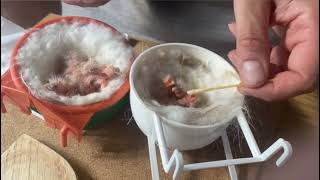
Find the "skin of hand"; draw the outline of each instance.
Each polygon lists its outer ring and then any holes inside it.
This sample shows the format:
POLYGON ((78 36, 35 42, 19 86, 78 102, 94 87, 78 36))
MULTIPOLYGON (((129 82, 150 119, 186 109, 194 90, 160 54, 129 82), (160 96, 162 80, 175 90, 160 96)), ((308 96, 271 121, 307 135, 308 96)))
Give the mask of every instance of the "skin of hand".
POLYGON ((71 5, 76 5, 82 7, 97 7, 105 4, 111 0, 63 0, 63 2, 64 2, 71 5))
POLYGON ((236 49, 229 52, 228 56, 239 72, 242 83, 238 89, 242 94, 259 98, 268 101, 287 99, 294 96, 313 91, 317 84, 319 69, 319 17, 318 0, 234 0, 235 22, 229 24, 229 29, 236 38, 236 49), (272 28, 281 38, 281 42, 272 48, 268 35, 268 28, 272 28))

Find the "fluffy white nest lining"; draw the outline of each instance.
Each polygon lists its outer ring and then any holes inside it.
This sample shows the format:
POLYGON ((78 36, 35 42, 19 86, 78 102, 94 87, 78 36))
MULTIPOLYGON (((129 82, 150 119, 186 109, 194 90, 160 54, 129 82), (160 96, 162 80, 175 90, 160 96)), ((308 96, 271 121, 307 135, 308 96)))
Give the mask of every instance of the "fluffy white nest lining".
POLYGON ((163 47, 147 52, 138 67, 134 83, 139 96, 149 108, 157 113, 161 117, 169 121, 174 121, 190 125, 210 125, 230 122, 243 107, 244 100, 244 96, 238 92, 236 88, 232 88, 204 93, 198 96, 199 100, 198 105, 194 107, 185 107, 174 105, 165 105, 161 104, 161 99, 165 97, 166 90, 163 85, 162 78, 169 74, 175 77, 177 83, 184 91, 196 88, 201 88, 211 86, 233 84, 240 82, 238 75, 229 63, 218 56, 208 51, 203 52, 204 50, 200 53, 189 47, 190 49, 186 48, 180 49, 162 46, 163 47), (185 57, 194 61, 196 65, 191 67, 181 63, 185 57))
POLYGON ((111 29, 104 26, 92 23, 85 25, 75 22, 71 24, 64 21, 49 25, 32 33, 27 40, 23 47, 19 49, 17 56, 17 62, 20 66, 22 78, 28 87, 32 94, 41 99, 43 99, 69 105, 83 105, 98 102, 109 98, 124 82, 130 68, 130 60, 133 56, 132 48, 126 45, 122 36, 114 34, 111 29), (56 70, 60 68, 61 62, 58 61, 70 51, 76 51, 89 57, 96 60, 100 64, 105 64, 112 65, 120 70, 120 76, 113 79, 99 92, 95 92, 84 96, 76 95, 70 97, 59 95, 43 87, 44 82, 49 79, 56 70))

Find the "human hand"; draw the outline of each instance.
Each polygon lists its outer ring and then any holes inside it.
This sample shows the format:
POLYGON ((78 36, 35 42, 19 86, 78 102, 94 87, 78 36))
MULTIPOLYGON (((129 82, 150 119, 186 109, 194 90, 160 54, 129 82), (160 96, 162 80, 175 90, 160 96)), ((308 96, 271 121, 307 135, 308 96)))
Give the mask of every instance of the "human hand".
POLYGON ((242 84, 238 89, 242 94, 256 97, 268 101, 284 99, 305 93, 310 92, 315 88, 319 71, 319 55, 318 0, 234 0, 234 9, 236 22, 229 24, 229 29, 236 38, 236 49, 229 52, 228 56, 239 72, 242 84), (268 35, 268 27, 272 27, 277 34, 281 37, 281 42, 277 46, 271 47, 268 35))
POLYGON ((97 7, 105 4, 111 0, 62 0, 66 3, 71 5, 75 5, 83 7, 97 7))

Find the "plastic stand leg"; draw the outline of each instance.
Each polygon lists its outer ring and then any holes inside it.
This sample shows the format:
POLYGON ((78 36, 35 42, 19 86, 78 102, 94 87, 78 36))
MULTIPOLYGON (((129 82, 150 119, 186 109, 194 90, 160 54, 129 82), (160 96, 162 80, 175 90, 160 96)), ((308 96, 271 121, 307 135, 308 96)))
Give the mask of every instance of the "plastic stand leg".
POLYGON ((245 158, 241 158, 233 159, 232 153, 230 145, 226 131, 221 135, 225 152, 226 160, 222 160, 188 164, 183 164, 183 157, 181 153, 178 149, 175 149, 170 158, 169 158, 167 150, 167 146, 165 141, 163 129, 161 119, 154 113, 154 127, 156 135, 154 140, 152 135, 148 137, 149 153, 153 180, 159 180, 159 172, 157 164, 157 156, 155 147, 155 143, 158 142, 158 146, 162 163, 163 168, 166 174, 171 170, 173 170, 173 179, 177 179, 183 171, 188 171, 204 169, 220 167, 228 167, 229 173, 231 180, 236 180, 238 179, 236 170, 235 165, 257 163, 269 160, 274 154, 283 149, 283 152, 276 162, 276 165, 280 167, 285 164, 287 160, 291 157, 292 153, 292 148, 290 143, 280 138, 273 144, 262 153, 261 153, 259 148, 249 126, 245 117, 242 111, 240 111, 237 117, 238 122, 247 142, 252 155, 252 157, 245 158))

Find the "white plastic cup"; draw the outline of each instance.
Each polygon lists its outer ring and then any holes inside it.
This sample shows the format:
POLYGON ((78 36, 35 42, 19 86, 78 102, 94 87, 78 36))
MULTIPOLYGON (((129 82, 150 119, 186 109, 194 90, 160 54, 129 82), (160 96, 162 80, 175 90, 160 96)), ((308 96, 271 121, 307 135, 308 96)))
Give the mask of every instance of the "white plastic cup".
MULTIPOLYGON (((189 52, 192 56, 211 59, 214 58, 219 61, 224 61, 226 64, 226 66, 232 66, 221 57, 217 58, 217 54, 214 53, 204 48, 195 45, 180 43, 166 43, 164 44, 158 45, 148 49, 139 55, 135 60, 131 68, 130 75, 130 103, 133 116, 137 124, 146 136, 152 136, 156 139, 155 135, 154 124, 154 113, 142 100, 137 93, 136 88, 134 83, 137 76, 137 72, 142 64, 142 60, 149 57, 158 55, 158 50, 164 48, 176 49, 181 49, 189 52)), ((162 124, 164 135, 165 140, 168 147, 173 149, 186 150, 198 149, 210 144, 222 135, 229 123, 217 123, 213 125, 188 125, 184 124, 174 121, 162 118, 160 118, 162 124)))

